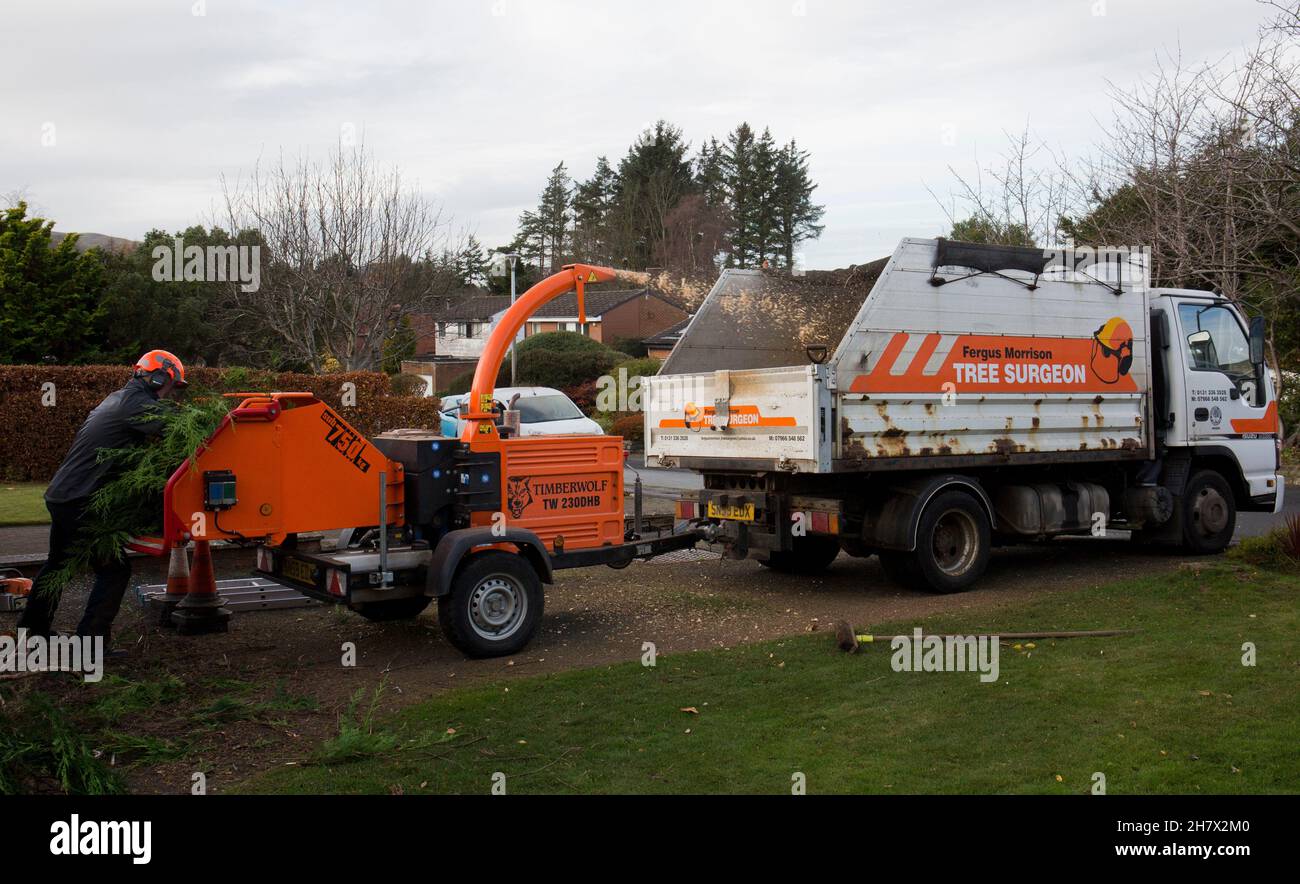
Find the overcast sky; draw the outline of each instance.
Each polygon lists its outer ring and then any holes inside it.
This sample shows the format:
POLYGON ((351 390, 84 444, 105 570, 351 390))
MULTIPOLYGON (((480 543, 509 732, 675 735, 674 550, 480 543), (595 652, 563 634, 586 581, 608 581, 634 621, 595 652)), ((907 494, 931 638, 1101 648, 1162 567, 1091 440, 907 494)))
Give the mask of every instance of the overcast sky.
POLYGON ((0 194, 20 188, 62 229, 138 238, 149 228, 179 229, 207 219, 220 190, 218 175, 236 176, 279 152, 324 155, 350 124, 380 160, 395 165, 489 247, 510 239, 519 213, 533 205, 551 168, 563 159, 576 179, 588 176, 601 153, 617 161, 641 128, 662 117, 681 127, 693 146, 743 120, 810 150, 817 201, 826 205, 825 234, 805 249, 806 267, 827 269, 887 254, 900 236, 942 234, 945 216, 925 187, 948 193, 951 165, 967 171, 1004 148, 1004 131, 1030 127, 1057 149, 1073 156, 1087 151, 1108 115, 1107 81, 1128 85, 1153 69, 1156 52, 1177 51, 1192 62, 1219 58, 1251 43, 1268 11, 1253 0, 951 0, 947 2, 834 2, 827 0, 552 2, 513 0, 395 3, 2 0, 0 41, 7 72, 0 84, 0 194))

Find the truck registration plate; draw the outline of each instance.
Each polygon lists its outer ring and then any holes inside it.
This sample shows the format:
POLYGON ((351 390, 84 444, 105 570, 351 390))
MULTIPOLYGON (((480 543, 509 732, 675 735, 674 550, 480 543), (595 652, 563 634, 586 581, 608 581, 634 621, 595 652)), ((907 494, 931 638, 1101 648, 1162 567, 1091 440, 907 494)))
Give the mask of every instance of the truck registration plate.
POLYGON ((707 515, 711 518, 744 521, 753 521, 755 517, 755 505, 751 503, 736 505, 723 505, 710 501, 707 508, 707 515))
POLYGON ((295 559, 284 559, 281 571, 283 577, 291 580, 309 585, 315 585, 315 567, 307 562, 295 559))

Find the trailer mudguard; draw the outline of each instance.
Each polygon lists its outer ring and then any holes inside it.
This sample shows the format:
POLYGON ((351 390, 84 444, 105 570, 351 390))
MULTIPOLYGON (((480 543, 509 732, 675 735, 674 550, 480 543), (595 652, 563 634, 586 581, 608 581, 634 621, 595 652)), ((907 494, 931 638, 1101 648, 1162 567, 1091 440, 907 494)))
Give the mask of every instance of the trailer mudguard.
POLYGON ((532 565, 542 582, 548 584, 553 583, 553 571, 550 556, 541 540, 534 532, 518 528, 506 528, 503 533, 495 533, 491 527, 476 527, 450 531, 441 538, 433 553, 427 572, 426 596, 439 597, 449 594, 453 577, 463 558, 473 550, 480 547, 491 547, 503 544, 513 544, 532 565))
POLYGON ((862 540, 868 545, 880 548, 914 552, 921 516, 927 504, 942 491, 955 487, 970 494, 978 500, 992 524, 995 518, 992 504, 985 491, 975 479, 957 474, 941 474, 928 476, 919 476, 913 479, 890 483, 881 495, 869 503, 864 521, 862 540))

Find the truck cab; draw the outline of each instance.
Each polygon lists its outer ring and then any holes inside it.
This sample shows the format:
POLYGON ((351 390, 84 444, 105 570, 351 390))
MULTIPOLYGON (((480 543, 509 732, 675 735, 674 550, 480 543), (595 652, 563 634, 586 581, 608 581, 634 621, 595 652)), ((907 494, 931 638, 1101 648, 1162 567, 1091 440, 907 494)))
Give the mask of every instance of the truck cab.
POLYGON ((1152 293, 1153 408, 1158 439, 1169 453, 1183 451, 1200 460, 1219 460, 1233 483, 1239 509, 1273 511, 1281 507, 1284 480, 1279 471, 1281 429, 1273 380, 1264 362, 1264 325, 1261 317, 1248 325, 1237 308, 1229 300, 1209 292, 1157 288, 1152 293))

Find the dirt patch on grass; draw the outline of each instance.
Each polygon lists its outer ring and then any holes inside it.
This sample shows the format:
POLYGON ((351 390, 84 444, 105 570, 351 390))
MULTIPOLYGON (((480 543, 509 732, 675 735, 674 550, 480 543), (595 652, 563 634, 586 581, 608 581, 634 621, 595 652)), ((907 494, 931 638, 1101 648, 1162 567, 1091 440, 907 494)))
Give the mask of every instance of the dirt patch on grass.
MULTIPOLYGON (((811 578, 777 574, 753 562, 702 558, 668 563, 636 563, 619 572, 603 567, 560 572, 548 591, 542 632, 525 653, 506 659, 469 661, 441 638, 434 605, 414 621, 376 625, 344 609, 327 606, 235 614, 227 634, 186 638, 162 629, 129 597, 118 619, 117 645, 130 651, 126 659, 110 661, 106 681, 90 686, 70 676, 42 675, 0 683, 0 700, 19 703, 23 692, 37 690, 49 695, 138 792, 188 793, 195 771, 205 772, 209 791, 218 792, 256 771, 300 761, 338 730, 339 716, 358 693, 370 698, 381 687, 378 713, 384 714, 449 688, 640 658, 648 641, 660 655, 722 647, 832 628, 841 617, 866 630, 876 623, 964 613, 971 631, 979 630, 985 612, 1045 592, 1068 592, 1177 566, 1179 557, 1138 547, 1125 540, 1064 539, 1041 545, 999 549, 978 589, 956 596, 936 596, 898 588, 885 577, 876 559, 841 558, 822 576, 811 578), (356 666, 343 667, 344 644, 355 645, 356 666)), ((71 630, 84 602, 84 585, 69 590, 56 625, 71 630)), ((252 556, 239 553, 219 560, 220 577, 247 573, 252 556)), ((161 580, 156 562, 136 575, 141 584, 161 580)), ((0 628, 11 627, 12 615, 4 615, 0 628)))

